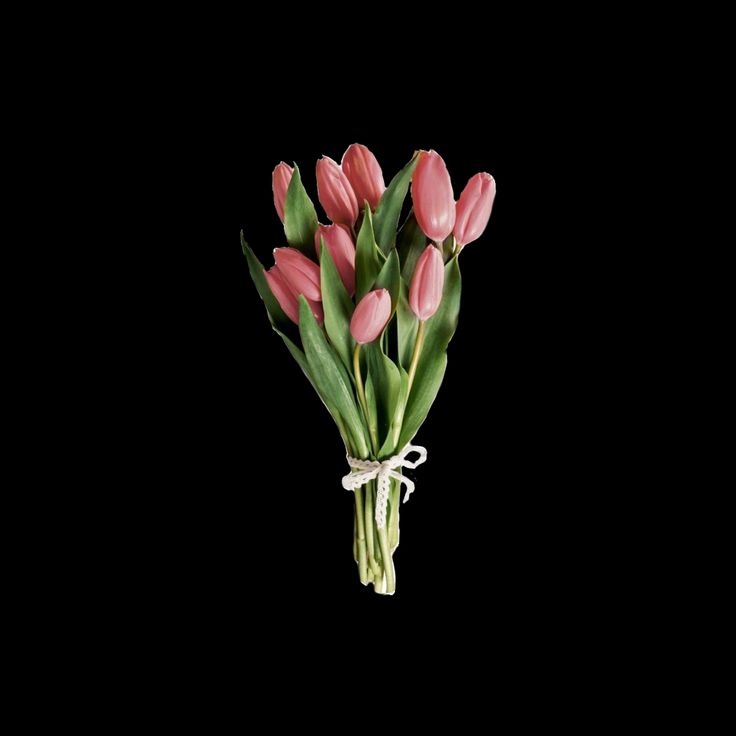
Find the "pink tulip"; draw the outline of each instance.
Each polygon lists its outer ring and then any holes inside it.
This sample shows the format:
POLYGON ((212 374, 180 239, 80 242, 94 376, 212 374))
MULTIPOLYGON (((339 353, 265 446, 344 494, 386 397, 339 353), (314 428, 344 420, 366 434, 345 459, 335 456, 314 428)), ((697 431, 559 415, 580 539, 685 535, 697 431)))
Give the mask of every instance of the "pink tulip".
POLYGON ((360 208, 367 199, 371 209, 375 210, 386 187, 381 168, 374 154, 366 147, 357 143, 350 145, 343 156, 341 166, 352 187, 357 199, 360 208))
POLYGON ((442 299, 444 280, 444 266, 440 249, 430 244, 422 253, 417 263, 411 282, 409 294, 409 303, 412 310, 419 320, 424 321, 434 315, 438 308, 442 299))
POLYGON ((456 206, 456 218, 454 230, 455 238, 460 249, 465 245, 476 240, 481 236, 487 225, 490 217, 496 191, 495 181, 491 175, 486 173, 479 173, 471 177, 460 196, 456 206))
POLYGON ((355 291, 355 247, 348 229, 342 225, 333 225, 327 226, 320 224, 315 234, 315 245, 318 256, 321 255, 321 241, 323 237, 327 249, 335 265, 348 294, 352 297, 355 291))
POLYGON ((287 280, 293 291, 297 294, 303 294, 308 300, 321 301, 321 281, 319 267, 295 248, 276 248, 274 252, 274 257, 280 271, 287 280))
POLYGON ((337 163, 326 155, 317 161, 316 174, 319 199, 327 215, 333 223, 344 224, 352 227, 357 219, 359 210, 357 199, 348 178, 337 163))
POLYGON ((384 288, 368 292, 358 304, 353 314, 350 325, 351 334, 357 343, 364 344, 374 341, 383 331, 391 315, 391 300, 389 292, 384 288))
POLYGON ((435 151, 420 151, 420 157, 412 178, 412 196, 415 216, 421 229, 429 238, 438 243, 442 243, 452 232, 455 221, 455 203, 451 180, 444 161, 435 151))
MULTIPOLYGON (((285 314, 295 323, 299 324, 299 308, 298 297, 285 277, 278 267, 275 264, 270 270, 265 271, 264 275, 271 290, 285 314)), ((324 320, 322 305, 318 302, 308 300, 309 304, 316 319, 321 326, 324 320)))
POLYGON ((293 174, 293 168, 281 161, 274 169, 272 175, 272 184, 275 208, 282 222, 284 221, 284 207, 287 190, 293 174))

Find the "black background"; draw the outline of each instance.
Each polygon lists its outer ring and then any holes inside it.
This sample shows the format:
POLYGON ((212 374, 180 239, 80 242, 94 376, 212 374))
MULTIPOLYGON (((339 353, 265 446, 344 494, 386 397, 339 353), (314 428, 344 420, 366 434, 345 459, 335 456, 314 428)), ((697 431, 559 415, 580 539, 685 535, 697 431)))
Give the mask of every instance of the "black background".
POLYGON ((209 617, 222 616, 233 626, 246 610, 264 623, 287 612, 394 616, 452 610, 482 621, 492 613, 508 623, 535 620, 541 608, 549 616, 605 605, 617 547, 599 543, 611 530, 614 465, 600 454, 599 420, 611 393, 599 373, 610 357, 597 337, 606 321, 593 296, 603 285, 601 253, 591 250, 578 190, 570 189, 570 149, 531 115, 416 116, 405 121, 343 118, 327 105, 309 125, 295 126, 274 112, 212 134, 197 166, 202 172, 187 239, 187 270, 171 259, 168 280, 175 288, 159 340, 176 340, 175 359, 159 377, 161 425, 152 427, 167 439, 156 451, 164 491, 150 507, 152 532, 164 531, 157 581, 209 617), (296 161, 318 210, 313 164, 324 153, 338 161, 350 142, 366 143, 379 158, 387 183, 417 148, 435 148, 447 162, 457 197, 471 175, 486 170, 495 176, 498 192, 488 230, 462 253, 463 294, 460 324, 449 349, 448 370, 438 398, 415 440, 428 449, 428 462, 411 473, 418 489, 401 511, 401 542, 396 554, 397 594, 380 597, 359 583, 352 552, 352 497, 339 483, 347 468, 342 443, 330 417, 271 327, 248 273, 239 242, 240 229, 266 267, 274 247, 285 245, 282 227, 273 207, 270 172, 279 161, 296 161))

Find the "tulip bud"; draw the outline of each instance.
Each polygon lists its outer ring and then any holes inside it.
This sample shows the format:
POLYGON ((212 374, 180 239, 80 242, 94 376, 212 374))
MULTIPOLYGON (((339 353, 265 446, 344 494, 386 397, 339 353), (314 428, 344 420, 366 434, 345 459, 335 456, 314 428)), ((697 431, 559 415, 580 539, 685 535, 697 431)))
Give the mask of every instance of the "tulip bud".
MULTIPOLYGON (((299 323, 299 307, 297 295, 292 289, 289 283, 280 270, 275 264, 270 270, 264 272, 264 275, 271 290, 287 317, 297 324, 299 323)), ((324 319, 322 305, 318 302, 307 300, 318 323, 322 326, 324 319)))
POLYGON ((284 210, 286 194, 293 172, 293 168, 281 161, 274 169, 272 175, 272 184, 275 208, 282 222, 284 221, 284 210))
POLYGON ((285 313, 293 322, 298 323, 299 319, 299 311, 297 298, 285 278, 275 264, 271 269, 265 271, 264 275, 271 291, 277 300, 282 309, 285 313))
POLYGON ((276 248, 274 254, 276 263, 292 289, 297 294, 303 294, 308 300, 321 301, 321 283, 319 267, 295 248, 276 248))
POLYGON ((439 249, 430 244, 422 253, 416 265, 410 286, 409 295, 409 303, 412 310, 419 320, 424 321, 434 315, 438 308, 442 299, 444 280, 444 265, 442 256, 439 249))
POLYGON ((341 166, 352 187, 357 199, 359 207, 362 207, 364 201, 368 201, 370 208, 375 210, 386 187, 380 166, 374 154, 366 147, 357 143, 350 145, 343 156, 341 166))
POLYGON ((385 289, 377 289, 366 294, 356 307, 350 325, 350 333, 359 344, 365 344, 374 341, 383 331, 391 315, 392 304, 389 292, 385 289))
POLYGON ((328 216, 333 223, 345 224, 352 227, 356 222, 359 210, 357 199, 350 183, 345 174, 337 163, 326 155, 317 161, 316 174, 319 200, 328 216))
POLYGON ((444 161, 434 150, 428 151, 421 151, 419 160, 412 177, 412 197, 415 216, 421 229, 429 238, 438 243, 442 243, 452 232, 455 221, 455 203, 451 180, 444 161))
POLYGON ((315 245, 318 257, 321 257, 321 240, 324 239, 325 245, 335 265, 347 292, 352 297, 355 291, 355 247, 348 229, 342 225, 333 225, 327 226, 320 224, 315 234, 315 245))
POLYGON ((478 239, 487 226, 491 213, 496 191, 495 181, 491 175, 486 173, 479 173, 471 177, 460 196, 456 206, 456 218, 454 230, 454 235, 459 248, 478 239))

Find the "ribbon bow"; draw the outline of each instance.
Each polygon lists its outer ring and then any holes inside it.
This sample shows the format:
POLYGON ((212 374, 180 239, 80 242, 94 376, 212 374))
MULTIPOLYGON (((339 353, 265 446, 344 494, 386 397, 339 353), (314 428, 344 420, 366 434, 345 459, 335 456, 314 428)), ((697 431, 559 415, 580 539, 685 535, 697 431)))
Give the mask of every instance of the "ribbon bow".
POLYGON ((405 503, 415 488, 414 482, 402 475, 397 469, 404 468, 414 469, 427 460, 427 451, 424 447, 407 444, 400 453, 382 462, 358 459, 346 456, 350 467, 358 471, 357 473, 352 472, 343 477, 342 484, 345 489, 352 491, 377 478, 378 486, 376 501, 375 518, 378 529, 385 529, 387 504, 391 477, 406 486, 405 503), (419 454, 419 458, 414 461, 407 460, 407 455, 414 451, 419 454))

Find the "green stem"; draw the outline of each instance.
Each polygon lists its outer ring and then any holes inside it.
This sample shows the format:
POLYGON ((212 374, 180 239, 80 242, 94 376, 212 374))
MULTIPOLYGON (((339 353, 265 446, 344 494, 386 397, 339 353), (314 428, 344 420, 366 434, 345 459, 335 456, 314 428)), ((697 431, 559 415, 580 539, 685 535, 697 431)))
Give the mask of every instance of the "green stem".
POLYGON ((392 552, 398 546, 399 538, 399 513, 400 493, 401 489, 400 484, 396 481, 392 479, 389 500, 390 505, 388 522, 389 536, 389 546, 392 552))
POLYGON ((395 592, 395 575, 393 563, 389 548, 388 536, 386 528, 378 529, 378 533, 383 559, 384 569, 386 577, 386 593, 391 594, 395 592))
POLYGON ((365 486, 366 490, 365 497, 365 523, 367 547, 368 561, 373 572, 377 577, 381 575, 381 569, 376 560, 375 555, 374 521, 373 485, 372 481, 365 486))
POLYGON ((359 400, 363 409, 367 417, 365 393, 360 368, 360 356, 361 344, 357 342, 353 356, 353 369, 359 400))
POLYGON ((363 488, 358 488, 354 490, 357 534, 357 546, 358 554, 359 576, 362 584, 367 585, 368 581, 367 566, 367 560, 366 537, 363 512, 363 488))
POLYGON ((357 510, 354 510, 354 526, 353 549, 353 556, 356 563, 358 563, 358 543, 357 520, 357 510))
POLYGON ((408 377, 408 389, 407 396, 410 394, 416 373, 418 363, 425 337, 425 321, 420 321, 412 357, 408 377))

